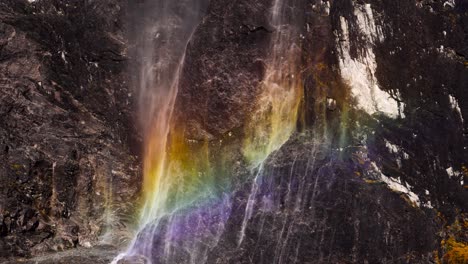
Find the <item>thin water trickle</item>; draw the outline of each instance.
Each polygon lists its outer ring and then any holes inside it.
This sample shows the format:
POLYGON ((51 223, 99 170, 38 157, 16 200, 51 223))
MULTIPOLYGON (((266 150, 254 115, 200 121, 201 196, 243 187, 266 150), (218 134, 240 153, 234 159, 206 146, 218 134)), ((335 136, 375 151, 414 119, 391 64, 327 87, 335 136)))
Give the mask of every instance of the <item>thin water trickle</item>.
POLYGON ((245 232, 248 222, 252 216, 253 210, 254 205, 259 186, 259 181, 263 171, 264 162, 261 162, 259 166, 258 170, 252 184, 252 188, 251 188, 247 202, 247 203, 243 220, 241 228, 238 243, 239 247, 242 243, 244 238, 245 232))

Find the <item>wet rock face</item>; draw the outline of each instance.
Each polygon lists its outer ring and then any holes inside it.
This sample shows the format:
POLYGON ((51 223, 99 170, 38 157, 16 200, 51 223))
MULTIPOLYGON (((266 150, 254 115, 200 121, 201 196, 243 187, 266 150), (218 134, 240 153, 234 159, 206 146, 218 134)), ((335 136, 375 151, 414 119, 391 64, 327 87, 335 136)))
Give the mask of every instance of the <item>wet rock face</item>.
MULTIPOLYGON (((429 191, 429 200, 447 214, 453 216, 450 212, 455 208, 467 208, 467 199, 462 180, 467 176, 460 173, 457 178, 447 173, 447 169, 461 172, 466 163, 468 153, 466 147, 466 124, 463 118, 467 113, 467 99, 465 91, 468 83, 466 51, 467 53, 466 34, 467 27, 466 20, 466 9, 460 0, 454 7, 449 0, 433 3, 422 1, 413 6, 402 2, 409 18, 404 23, 386 15, 383 21, 389 21, 395 37, 387 40, 377 47, 377 75, 384 89, 398 89, 405 105, 405 117, 399 125, 387 125, 377 131, 377 138, 395 142, 401 146, 400 152, 406 150, 410 153, 411 161, 403 165, 400 172, 408 183, 418 189, 421 195, 425 189, 429 191), (428 155, 435 158, 431 160, 428 155)), ((376 4, 376 10, 383 12, 388 9, 396 8, 395 4, 383 2, 380 6, 376 4)), ((385 155, 384 162, 391 166, 396 164, 394 155, 385 155)))
MULTIPOLYGON (((374 43, 372 50, 375 54, 376 67, 375 76, 380 88, 393 96, 398 103, 402 116, 396 119, 380 119, 378 124, 371 125, 374 135, 369 135, 366 143, 371 158, 377 162, 385 174, 400 178, 411 186, 414 193, 418 194, 422 204, 428 203, 453 221, 457 211, 464 211, 467 207, 463 178, 467 176, 461 172, 466 164, 466 125, 463 119, 467 112, 465 88, 467 83, 466 52, 466 23, 467 11, 463 1, 406 1, 367 1, 368 7, 372 9, 376 25, 381 27, 381 40, 374 43), (397 9, 406 10, 399 16, 394 15, 397 9), (452 170, 461 173, 451 173, 452 170)), ((351 38, 351 54, 355 58, 370 50, 360 40, 359 19, 350 15, 353 9, 362 5, 347 6, 345 1, 336 1, 331 15, 334 22, 339 27, 341 17, 349 21, 349 34, 351 38)))
POLYGON ((255 98, 259 91, 257 87, 264 76, 265 67, 264 60, 267 53, 272 29, 269 24, 268 13, 270 1, 236 1, 232 2, 220 1, 211 1, 204 19, 195 32, 187 48, 176 107, 177 115, 185 125, 188 138, 199 140, 219 138, 227 132, 241 127, 255 103, 255 98))
MULTIPOLYGON (((213 261, 247 263, 250 259, 255 263, 279 263, 283 262, 300 263, 400 263, 404 260, 413 263, 427 263, 434 257, 432 251, 437 245, 436 233, 439 227, 432 219, 436 213, 429 210, 421 210, 408 205, 402 195, 388 190, 384 183, 369 184, 355 173, 356 165, 352 163, 351 152, 342 154, 337 151, 331 151, 325 143, 309 142, 302 137, 292 138, 290 143, 286 145, 268 162, 261 181, 260 192, 256 195, 254 213, 245 232, 245 239, 233 254, 217 254, 215 249, 212 255, 213 261), (284 162, 293 157, 294 162, 284 162), (302 146, 298 147, 298 141, 302 146)), ((242 215, 241 210, 232 212, 231 227, 242 223, 242 219, 234 216, 242 215)), ((232 245, 221 240, 219 247, 224 251, 231 252, 232 245)))
POLYGON ((40 1, 33 3, 26 1, 1 1, 0 6, 0 78, 1 82, 0 105, 0 257, 27 256, 51 249, 65 249, 79 245, 87 247, 95 243, 99 235, 104 234, 106 228, 119 222, 122 215, 129 215, 138 189, 138 162, 133 156, 129 146, 132 129, 129 92, 125 84, 127 78, 123 71, 126 59, 120 19, 122 3, 102 0, 98 3, 58 1, 40 1), (122 204, 116 212, 113 208, 115 200, 122 204))
MULTIPOLYGON (((429 263, 433 261, 465 261, 446 241, 454 240, 466 246, 466 227, 453 228, 466 220, 467 197, 466 188, 466 125, 463 117, 467 114, 466 84, 467 80, 466 54, 467 7, 463 1, 336 1, 304 1, 300 5, 307 6, 301 26, 304 80, 303 122, 297 126, 304 134, 295 136, 266 163, 258 193, 252 196, 254 177, 234 192, 234 203, 222 235, 206 254, 207 263, 429 263), (240 227, 244 224, 247 206, 253 201, 255 205, 245 231, 245 239, 239 244, 240 227), (317 152, 317 141, 324 144, 317 152)), ((225 109, 237 109, 237 99, 248 93, 255 101, 255 87, 245 88, 241 85, 230 88, 231 79, 224 80, 220 89, 211 84, 219 72, 233 69, 234 81, 241 81, 245 75, 257 72, 248 70, 253 58, 263 59, 265 55, 254 57, 242 64, 243 52, 237 54, 236 65, 229 62, 230 56, 225 57, 224 48, 200 58, 204 52, 227 46, 242 46, 245 39, 230 38, 229 34, 219 35, 230 31, 232 15, 224 15, 222 23, 210 24, 213 14, 208 12, 206 20, 198 27, 188 48, 178 101, 179 112, 186 113, 189 130, 187 138, 207 138, 244 125, 241 110, 226 114, 225 109), (211 72, 204 63, 216 65, 211 72), (189 110, 183 106, 200 106, 189 110)), ((174 256, 179 256, 182 262, 189 262, 190 254, 174 248, 174 256)), ((248 114, 251 100, 240 105, 248 114)))
MULTIPOLYGON (((268 159, 259 179, 240 162, 232 177, 235 184, 229 195, 230 206, 212 204, 213 217, 200 222, 196 211, 180 216, 184 236, 179 245, 189 245, 193 241, 202 241, 199 252, 188 252, 181 246, 171 248, 171 257, 188 264, 193 254, 209 263, 430 263, 434 262, 463 263, 460 253, 467 240, 466 222, 468 166, 467 119, 468 5, 463 1, 389 0, 296 0, 296 5, 304 9, 294 20, 300 34, 295 40, 300 47, 304 89, 297 131, 284 146, 268 159), (252 216, 245 218, 248 203, 254 203, 252 216), (258 184, 258 191, 252 194, 253 183, 258 184), (244 224, 243 239, 238 238, 244 224)), ((49 249, 59 250, 78 246, 89 247, 111 226, 115 232, 123 219, 131 217, 140 182, 138 161, 134 156, 138 139, 133 129, 130 78, 124 68, 129 63, 126 51, 130 44, 125 40, 123 19, 128 7, 125 1, 35 1, 5 0, 0 6, 0 258, 34 255, 49 249)), ((273 29, 269 23, 268 13, 273 1, 265 0, 234 1, 212 0, 187 47, 175 109, 176 124, 184 128, 186 139, 203 141, 233 137, 212 153, 232 152, 232 164, 240 159, 242 140, 238 137, 254 107, 265 71, 273 29)), ((113 257, 81 254, 63 257, 62 263, 106 262, 113 257)), ((166 248, 162 236, 156 236, 153 250, 159 259, 166 248)), ((122 261, 144 263, 143 258, 133 257, 122 261)), ((59 263, 43 258, 40 263, 59 263)))

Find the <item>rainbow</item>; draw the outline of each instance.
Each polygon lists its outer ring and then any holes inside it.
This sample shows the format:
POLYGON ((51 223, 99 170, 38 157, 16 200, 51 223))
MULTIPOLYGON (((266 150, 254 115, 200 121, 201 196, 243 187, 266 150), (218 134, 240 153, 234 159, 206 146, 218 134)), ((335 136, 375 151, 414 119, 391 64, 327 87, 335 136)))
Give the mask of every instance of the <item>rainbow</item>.
MULTIPOLYGON (((128 251, 115 259, 114 263, 126 256, 141 255, 149 259, 153 258, 153 246, 155 239, 164 240, 164 250, 159 257, 171 259, 171 244, 180 243, 189 243, 197 263, 203 263, 203 250, 195 244, 190 244, 194 235, 210 228, 212 237, 203 244, 216 243, 223 231, 225 223, 229 217, 233 203, 231 199, 234 161, 230 152, 219 153, 218 149, 224 146, 217 141, 192 141, 184 138, 184 126, 177 123, 172 115, 178 87, 178 78, 168 90, 167 105, 155 107, 157 111, 145 139, 144 163, 143 202, 140 212, 139 229, 128 251), (186 227, 188 222, 198 222, 189 231, 186 227)), ((269 155, 280 148, 296 130, 303 93, 303 84, 300 69, 300 48, 290 42, 293 36, 297 34, 296 29, 291 26, 277 31, 273 35, 270 47, 272 51, 271 56, 266 60, 267 68, 264 80, 259 86, 259 93, 253 115, 245 121, 244 132, 232 136, 241 141, 240 152, 246 167, 252 170, 261 170, 262 165, 269 155)), ((276 1, 273 7, 272 22, 278 27, 283 24, 281 15, 282 1, 276 1)), ((249 199, 244 218, 244 223, 239 235, 241 242, 245 226, 250 218, 252 207, 252 199, 249 199)), ((258 173, 253 183, 251 196, 255 196, 258 181, 262 174, 258 173)), ((183 62, 182 57, 178 70, 179 71, 183 62)))

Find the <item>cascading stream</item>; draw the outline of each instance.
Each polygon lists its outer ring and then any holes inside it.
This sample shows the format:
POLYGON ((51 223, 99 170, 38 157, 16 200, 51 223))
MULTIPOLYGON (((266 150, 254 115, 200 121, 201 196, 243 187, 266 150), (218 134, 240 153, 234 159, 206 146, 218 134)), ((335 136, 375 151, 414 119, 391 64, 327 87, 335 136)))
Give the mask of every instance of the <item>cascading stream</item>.
POLYGON ((149 226, 156 226, 162 215, 167 214, 168 193, 170 186, 167 182, 168 178, 163 176, 166 170, 167 158, 168 137, 171 127, 171 119, 178 88, 179 78, 187 44, 206 7, 206 0, 183 0, 179 1, 165 0, 153 0, 143 4, 138 9, 134 19, 140 21, 142 25, 141 33, 135 37, 136 44, 135 55, 140 62, 138 69, 134 74, 138 75, 136 83, 138 100, 138 110, 140 126, 143 130, 144 142, 144 181, 143 185, 144 203, 140 218, 140 230, 138 235, 131 244, 127 252, 116 258, 113 263, 116 263, 125 256, 137 254, 150 257, 153 236, 152 232, 140 232, 149 226))
POLYGON ((298 116, 298 110, 302 93, 302 80, 300 75, 300 48, 292 40, 299 35, 297 27, 289 21, 291 15, 287 9, 292 8, 287 1, 281 0, 275 0, 272 8, 271 17, 271 24, 275 29, 270 46, 271 53, 266 62, 267 66, 266 76, 261 88, 261 94, 257 105, 257 109, 247 127, 247 134, 244 145, 244 154, 252 165, 257 166, 265 160, 269 154, 276 150, 287 141, 295 129, 298 116))
MULTIPOLYGON (((138 103, 141 122, 145 135, 144 172, 144 203, 139 224, 140 229, 130 246, 127 252, 116 258, 113 264, 126 257, 141 256, 151 263, 175 263, 181 259, 177 252, 183 251, 189 263, 199 264, 207 262, 207 253, 218 244, 230 215, 233 204, 229 192, 219 190, 228 188, 234 173, 232 168, 215 169, 210 159, 210 147, 208 142, 191 142, 185 139, 184 134, 171 118, 178 90, 180 73, 184 62, 185 49, 206 5, 206 0, 180 1, 158 0, 143 8, 151 14, 143 17, 145 28, 139 42, 137 56, 142 59, 139 75, 138 103)), ((291 3, 281 0, 275 0, 272 4, 270 20, 275 29, 270 44, 271 55, 266 59, 267 69, 264 81, 259 88, 260 92, 253 115, 247 122, 243 141, 242 152, 250 168, 257 171, 248 200, 238 242, 242 243, 246 226, 251 216, 261 178, 264 177, 263 164, 270 154, 279 149, 289 138, 296 129, 299 107, 302 95, 302 78, 300 74, 300 47, 291 39, 297 39, 298 34, 297 26, 291 23, 291 3)))
POLYGON ((171 128, 171 118, 177 92, 180 72, 184 58, 186 46, 199 20, 206 1, 202 0, 194 1, 189 0, 181 1, 158 0, 153 3, 153 15, 156 21, 149 20, 145 31, 142 50, 143 62, 140 79, 139 96, 140 117, 145 129, 144 178, 143 190, 145 195, 145 202, 140 225, 144 226, 152 221, 165 212, 167 193, 164 175, 167 155, 166 151, 168 144, 168 135, 171 128))
POLYGON ((264 163, 270 154, 279 149, 290 137, 296 128, 299 107, 302 94, 302 78, 300 74, 300 47, 291 41, 299 35, 297 27, 290 21, 291 15, 287 9, 295 8, 294 3, 282 0, 275 0, 272 7, 271 22, 275 29, 270 46, 271 54, 267 61, 266 77, 262 85, 262 90, 255 114, 248 125, 247 134, 244 145, 244 154, 252 165, 257 171, 248 200, 240 233, 238 244, 242 243, 248 221, 251 217, 255 199, 263 172, 264 163))

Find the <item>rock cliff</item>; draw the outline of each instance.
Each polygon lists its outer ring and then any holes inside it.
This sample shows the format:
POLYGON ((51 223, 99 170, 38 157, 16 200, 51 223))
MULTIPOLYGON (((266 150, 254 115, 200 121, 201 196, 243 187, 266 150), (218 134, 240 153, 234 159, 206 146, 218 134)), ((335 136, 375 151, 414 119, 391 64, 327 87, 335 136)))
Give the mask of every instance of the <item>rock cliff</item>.
MULTIPOLYGON (((463 0, 296 0, 284 2, 280 24, 268 15, 280 0, 210 0, 203 8, 203 14, 189 39, 182 62, 169 142, 179 147, 168 151, 170 159, 182 152, 194 153, 174 160, 202 164, 185 166, 203 182, 204 169, 211 172, 210 188, 199 192, 215 192, 221 198, 201 206, 199 202, 162 219, 156 231, 148 227, 141 232, 153 232, 149 254, 156 263, 466 263, 468 259, 468 196, 466 183, 468 176, 468 45, 468 3, 463 0), (274 104, 259 110, 259 101, 265 100, 265 83, 272 79, 271 64, 277 60, 282 68, 287 57, 275 55, 275 47, 285 48, 284 41, 295 57, 283 78, 298 88, 294 132, 257 167, 251 166, 246 148, 255 133, 274 133, 274 118, 254 118, 260 113, 274 113, 274 104)), ((142 55, 138 53, 140 26, 146 23, 142 14, 151 1, 91 0, 62 1, 58 0, 3 0, 0 7, 0 259, 10 260, 41 255, 46 252, 93 247, 98 244, 110 243, 117 247, 132 238, 141 196, 144 135, 138 113, 135 86, 139 81, 135 69, 141 67, 142 55)), ((91 260, 107 264, 117 253, 115 248, 96 248, 73 253, 33 259, 42 263, 85 263, 91 260)), ((135 255, 127 263, 146 263, 135 255)))

